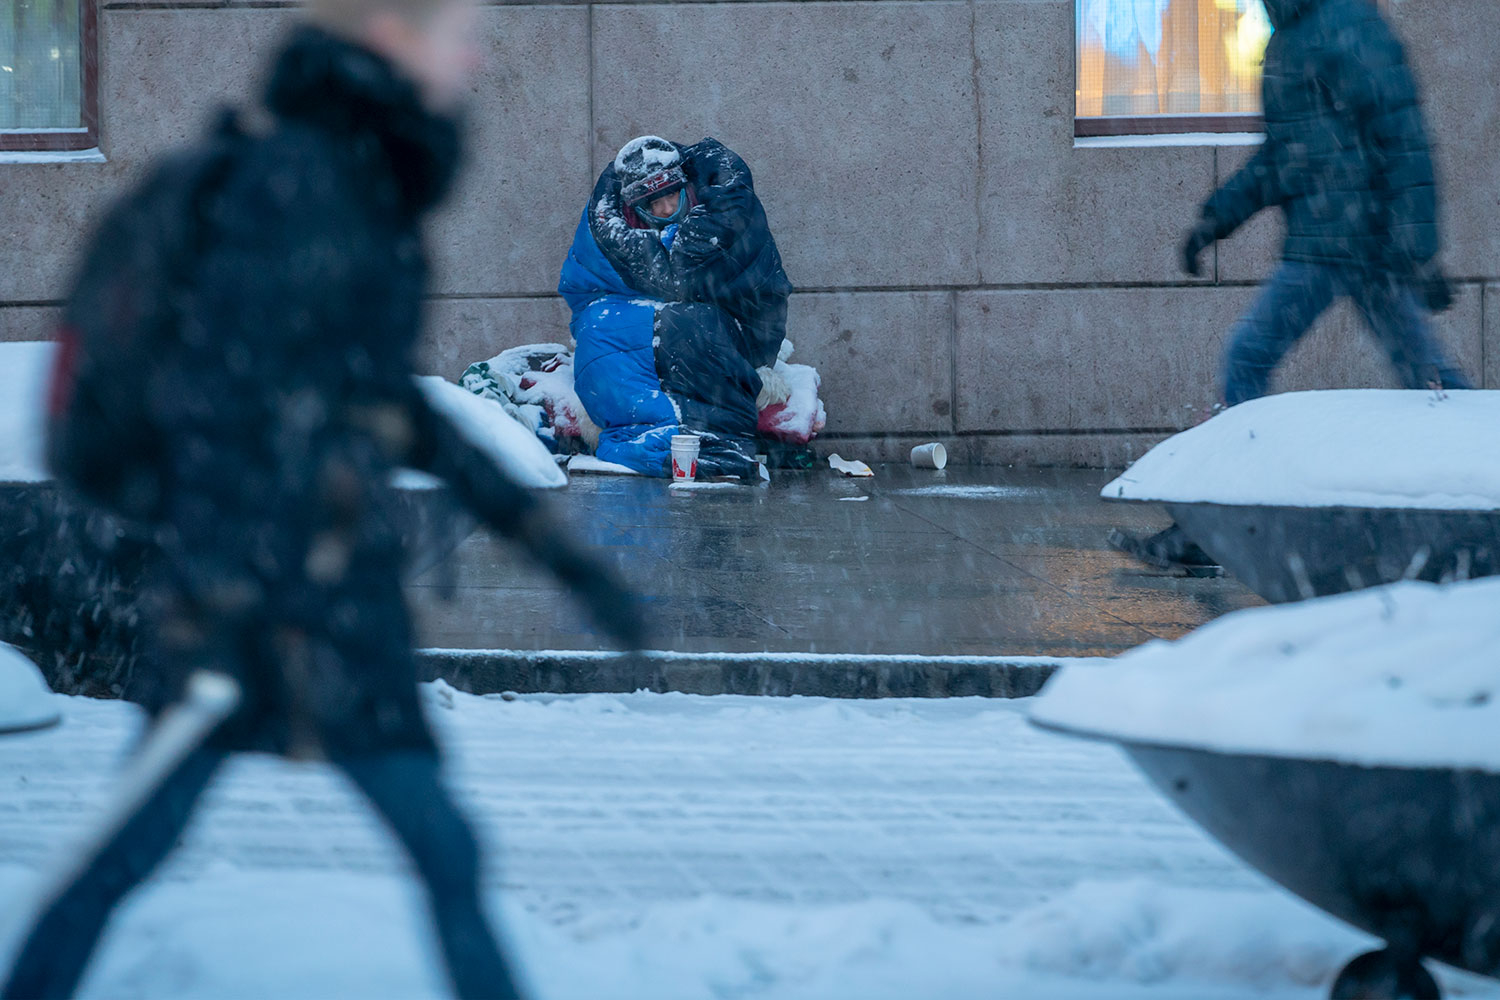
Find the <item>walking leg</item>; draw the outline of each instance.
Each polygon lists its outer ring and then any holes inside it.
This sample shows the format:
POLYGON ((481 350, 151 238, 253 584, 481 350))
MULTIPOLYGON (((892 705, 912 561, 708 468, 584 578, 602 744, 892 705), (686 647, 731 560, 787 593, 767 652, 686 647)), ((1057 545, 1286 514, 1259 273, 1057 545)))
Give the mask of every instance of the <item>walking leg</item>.
POLYGON ((437 755, 425 751, 397 751, 336 760, 338 764, 380 813, 404 845, 425 884, 450 977, 459 998, 515 1000, 521 996, 514 977, 483 914, 478 891, 478 849, 472 831, 441 784, 437 755))
POLYGON ((1249 311, 1236 325, 1224 360, 1223 381, 1225 402, 1232 406, 1266 394, 1274 368, 1332 302, 1335 291, 1333 274, 1327 267, 1285 260, 1265 284, 1249 311))
POLYGON ((1453 389, 1471 389, 1472 384, 1459 367, 1450 361, 1434 332, 1427 314, 1419 303, 1412 289, 1392 276, 1381 274, 1364 276, 1350 283, 1349 294, 1375 338, 1385 350, 1394 370, 1404 387, 1411 389, 1434 387, 1453 389))

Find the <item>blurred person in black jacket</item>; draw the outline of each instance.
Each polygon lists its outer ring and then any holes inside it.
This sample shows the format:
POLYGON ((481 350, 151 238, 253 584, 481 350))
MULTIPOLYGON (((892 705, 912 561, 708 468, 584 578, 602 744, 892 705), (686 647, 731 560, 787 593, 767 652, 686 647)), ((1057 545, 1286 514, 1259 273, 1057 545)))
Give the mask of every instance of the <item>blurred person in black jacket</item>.
MULTIPOLYGON (((428 267, 419 225, 449 189, 459 161, 458 101, 476 61, 473 0, 313 0, 311 21, 295 29, 271 67, 265 102, 273 123, 265 133, 205 139, 230 146, 211 188, 198 199, 128 197, 102 227, 80 273, 62 335, 63 355, 87 367, 90 340, 68 334, 137 294, 117 263, 121 227, 165 235, 180 227, 202 230, 173 290, 173 334, 115 367, 147 370, 149 430, 159 463, 142 510, 163 540, 147 625, 151 682, 144 698, 159 731, 196 676, 229 678, 240 695, 231 712, 128 807, 46 903, 0 992, 5 998, 67 996, 77 985, 110 912, 171 851, 197 800, 229 753, 252 750, 326 759, 350 777, 401 839, 424 883, 453 986, 464 997, 516 997, 518 989, 482 911, 474 835, 440 784, 438 750, 419 703, 410 622, 398 581, 402 555, 389 476, 397 465, 432 471, 491 527, 521 543, 570 587, 623 646, 641 645, 641 622, 612 573, 568 539, 539 500, 501 471, 423 401, 410 376, 428 267)), ((72 464, 80 493, 93 493, 85 462, 72 464)))
MULTIPOLYGON (((1203 204, 1199 220, 1182 246, 1183 269, 1197 276, 1202 252, 1266 208, 1279 206, 1287 223, 1282 260, 1232 334, 1221 376, 1225 403, 1231 406, 1266 394, 1274 368, 1339 296, 1349 298, 1386 354, 1399 381, 1407 388, 1469 389, 1472 384, 1446 354, 1431 328, 1429 313, 1448 309, 1454 293, 1439 263, 1438 194, 1417 87, 1401 43, 1372 0, 1262 0, 1274 30, 1265 53, 1262 88, 1266 138, 1256 155, 1203 204)), ((1113 531, 1112 544, 1157 567, 1213 563, 1175 527, 1146 540, 1113 531)))

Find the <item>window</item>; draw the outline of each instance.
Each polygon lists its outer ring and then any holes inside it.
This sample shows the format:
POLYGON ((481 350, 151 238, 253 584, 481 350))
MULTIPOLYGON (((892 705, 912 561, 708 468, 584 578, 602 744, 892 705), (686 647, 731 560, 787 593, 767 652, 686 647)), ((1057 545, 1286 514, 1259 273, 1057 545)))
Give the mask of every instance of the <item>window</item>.
POLYGON ((97 119, 96 0, 9 0, 0 6, 0 151, 82 150, 97 147, 97 119))
POLYGON ((1260 0, 1077 0, 1076 47, 1077 68, 1075 130, 1077 136, 1258 131, 1260 64, 1272 30, 1260 0))

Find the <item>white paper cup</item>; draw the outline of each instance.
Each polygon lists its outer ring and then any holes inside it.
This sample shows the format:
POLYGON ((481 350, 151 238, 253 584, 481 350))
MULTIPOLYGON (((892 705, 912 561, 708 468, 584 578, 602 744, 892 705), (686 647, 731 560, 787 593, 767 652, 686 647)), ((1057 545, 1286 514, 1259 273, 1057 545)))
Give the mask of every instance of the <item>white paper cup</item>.
POLYGON ((946 449, 943 444, 934 442, 921 445, 914 447, 910 454, 910 461, 913 466, 926 469, 941 470, 945 468, 947 461, 946 449))
POLYGON ((696 470, 701 441, 699 435, 687 434, 672 435, 671 442, 672 476, 674 481, 693 481, 696 477, 696 470))

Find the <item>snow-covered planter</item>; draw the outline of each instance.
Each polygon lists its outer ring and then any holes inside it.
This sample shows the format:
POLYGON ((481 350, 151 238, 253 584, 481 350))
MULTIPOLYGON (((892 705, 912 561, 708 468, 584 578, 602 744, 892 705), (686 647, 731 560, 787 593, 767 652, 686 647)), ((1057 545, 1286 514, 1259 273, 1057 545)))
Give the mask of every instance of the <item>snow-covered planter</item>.
POLYGON ((1241 404, 1155 447, 1101 491, 1106 500, 1161 503, 1189 536, 1260 595, 1273 602, 1298 600, 1408 579, 1439 581, 1485 576, 1500 572, 1500 435, 1500 391, 1435 392, 1396 390, 1336 390, 1279 394, 1241 404))
POLYGON ((1382 971, 1420 978, 1424 955, 1484 975, 1500 977, 1500 578, 1443 586, 1410 582, 1286 606, 1252 609, 1227 616, 1178 641, 1151 643, 1106 664, 1068 664, 1048 683, 1031 711, 1033 723, 1078 735, 1117 742, 1166 796, 1243 859, 1318 907, 1389 942, 1389 949, 1345 970, 1351 979, 1382 971))
POLYGON ((55 699, 48 690, 40 673, 34 664, 16 649, 0 643, 0 735, 37 729, 55 724, 60 718, 55 699))

